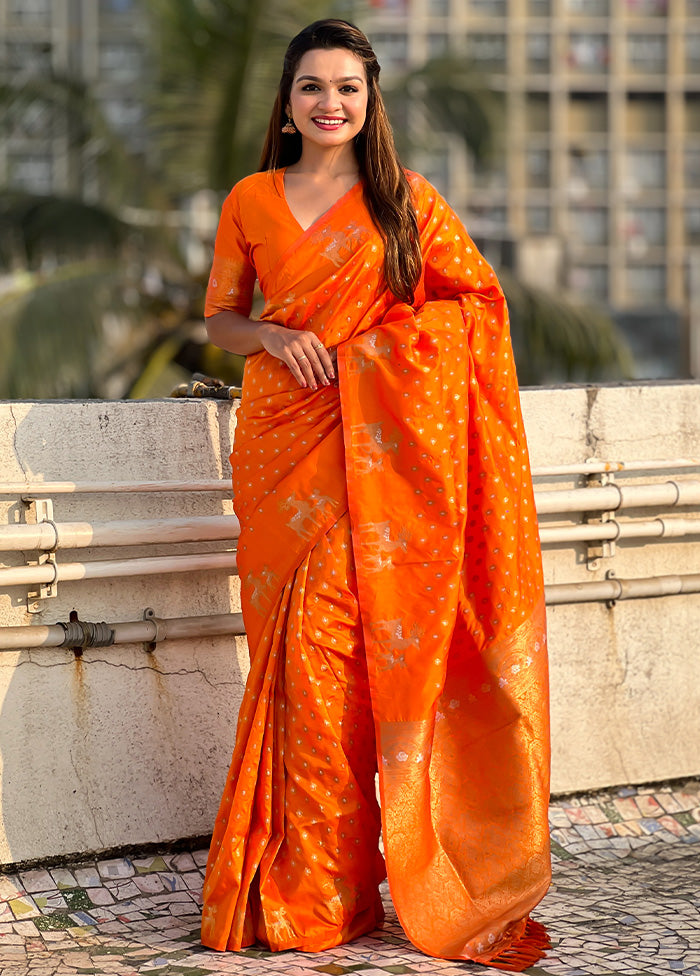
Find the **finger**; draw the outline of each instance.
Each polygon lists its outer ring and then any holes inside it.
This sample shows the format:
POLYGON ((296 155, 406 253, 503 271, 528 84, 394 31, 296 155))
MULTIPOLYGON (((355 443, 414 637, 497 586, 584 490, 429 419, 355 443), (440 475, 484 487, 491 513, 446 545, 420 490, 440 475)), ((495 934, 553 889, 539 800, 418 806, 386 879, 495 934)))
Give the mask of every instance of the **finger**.
POLYGON ((307 356, 315 377, 322 385, 329 386, 332 376, 328 376, 328 363, 329 359, 328 354, 323 345, 319 343, 314 345, 310 348, 305 348, 303 353, 307 356))
POLYGON ((301 387, 307 387, 307 381, 297 360, 290 351, 287 350, 287 355, 280 357, 287 367, 292 375, 301 387))
POLYGON ((306 381, 304 385, 308 385, 312 389, 316 391, 318 384, 310 358, 304 353, 298 355, 296 355, 295 360, 298 367, 306 381))
POLYGON ((326 383, 335 378, 335 373, 333 360, 331 355, 324 345, 319 342, 313 344, 313 349, 317 357, 321 371, 320 380, 326 383))

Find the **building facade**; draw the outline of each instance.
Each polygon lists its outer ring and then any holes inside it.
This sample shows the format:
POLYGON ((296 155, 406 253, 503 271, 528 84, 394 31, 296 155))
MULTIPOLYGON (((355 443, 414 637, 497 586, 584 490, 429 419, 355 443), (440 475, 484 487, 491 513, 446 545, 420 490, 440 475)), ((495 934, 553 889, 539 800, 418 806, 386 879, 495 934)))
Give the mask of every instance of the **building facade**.
MULTIPOLYGON (((348 0, 344 7, 370 32, 388 80, 434 56, 451 52, 469 58, 503 97, 502 144, 491 166, 475 169, 458 137, 436 134, 410 160, 442 189, 484 237, 515 240, 521 275, 533 268, 546 284, 556 283, 622 313, 642 309, 668 309, 683 317, 688 312, 689 270, 693 248, 700 248, 700 0, 373 0, 370 4, 348 0)), ((16 85, 37 76, 80 79, 88 85, 111 129, 123 137, 133 152, 146 152, 144 82, 149 67, 145 0, 0 0, 0 72, 16 85)), ((0 141, 0 184, 40 192, 68 192, 94 199, 100 192, 91 163, 101 146, 81 139, 57 107, 41 109, 35 105, 26 113, 16 106, 0 141)), ((423 132, 425 118, 413 110, 409 94, 399 124, 423 132)))
POLYGON ((94 161, 102 149, 98 132, 87 138, 77 118, 65 110, 60 87, 48 82, 67 81, 84 85, 90 98, 94 98, 110 130, 125 140, 131 152, 145 152, 143 82, 147 66, 147 32, 143 3, 138 0, 0 0, 0 78, 10 82, 19 95, 3 108, 4 130, 0 146, 0 184, 37 193, 69 193, 79 196, 96 197, 98 190, 94 161), (50 98, 42 104, 36 100, 27 110, 20 93, 25 83, 34 91, 43 85, 50 98))
POLYGON ((547 238, 560 242, 561 281, 573 291, 618 310, 668 308, 682 314, 687 310, 689 254, 700 242, 700 0, 383 0, 374 0, 366 23, 388 75, 422 63, 426 58, 451 52, 467 55, 504 97, 505 120, 501 151, 488 172, 478 173, 465 164, 464 151, 448 139, 433 147, 431 171, 458 205, 477 220, 487 218, 490 230, 543 249, 547 238))

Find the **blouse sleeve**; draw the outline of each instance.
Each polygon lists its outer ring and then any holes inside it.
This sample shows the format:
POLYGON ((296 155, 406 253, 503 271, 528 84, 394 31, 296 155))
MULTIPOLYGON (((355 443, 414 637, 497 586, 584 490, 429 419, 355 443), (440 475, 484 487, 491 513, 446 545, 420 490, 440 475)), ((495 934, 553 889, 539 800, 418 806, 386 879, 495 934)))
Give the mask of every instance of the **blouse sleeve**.
POLYGON ((250 247, 246 239, 242 224, 238 189, 235 186, 224 202, 215 241, 214 256, 205 299, 205 317, 211 316, 221 311, 228 310, 249 316, 252 306, 256 272, 250 256, 250 247))

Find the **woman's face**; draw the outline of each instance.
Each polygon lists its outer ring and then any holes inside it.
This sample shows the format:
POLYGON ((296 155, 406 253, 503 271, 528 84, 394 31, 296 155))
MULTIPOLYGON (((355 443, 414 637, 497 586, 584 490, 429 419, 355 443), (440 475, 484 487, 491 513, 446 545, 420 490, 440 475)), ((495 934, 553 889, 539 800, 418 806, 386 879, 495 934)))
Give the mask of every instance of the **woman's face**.
POLYGON ((352 140, 362 129, 365 123, 368 98, 366 75, 363 62, 348 50, 342 49, 312 49, 302 56, 293 80, 287 109, 303 139, 323 148, 339 147, 352 140))

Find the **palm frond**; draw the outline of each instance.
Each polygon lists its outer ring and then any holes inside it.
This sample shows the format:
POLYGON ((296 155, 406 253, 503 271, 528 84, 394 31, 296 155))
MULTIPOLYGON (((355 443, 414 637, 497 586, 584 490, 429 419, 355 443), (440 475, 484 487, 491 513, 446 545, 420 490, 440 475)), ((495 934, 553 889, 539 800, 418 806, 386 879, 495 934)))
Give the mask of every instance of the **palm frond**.
POLYGON ((526 284, 504 269, 500 269, 498 273, 509 307, 514 352, 520 382, 526 386, 550 382, 630 378, 633 374, 633 359, 629 348, 612 320, 603 310, 557 297, 546 291, 526 284))
MULTIPOLYGON (((49 132, 59 129, 68 137, 68 147, 74 158, 90 159, 90 164, 101 177, 102 202, 106 204, 121 202, 124 197, 131 197, 133 201, 164 202, 160 182, 147 172, 144 161, 129 151, 122 137, 111 127, 86 81, 71 76, 55 73, 49 76, 26 74, 16 79, 0 81, 0 130, 6 137, 23 128, 29 119, 35 128, 43 118, 44 131, 49 132)), ((82 173, 73 173, 73 189, 76 195, 83 184, 82 173)))
POLYGON ((105 309, 120 306, 120 267, 112 262, 86 261, 62 266, 49 273, 36 272, 20 275, 14 288, 0 296, 0 396, 7 398, 89 397, 95 395, 103 336, 105 309))
POLYGON ((128 232, 128 226, 111 211, 98 204, 87 204, 78 199, 53 196, 41 196, 20 191, 0 190, 0 266, 10 267, 19 262, 35 268, 48 255, 66 257, 89 251, 112 255, 122 247, 128 232))
POLYGON ((322 0, 256 0, 210 0, 206 4, 192 0, 148 0, 154 24, 158 77, 152 105, 151 124, 160 148, 163 167, 169 184, 185 193, 205 186, 221 191, 229 189, 236 180, 257 168, 261 146, 280 74, 283 54, 290 37, 308 22, 326 14, 331 4, 322 0))
POLYGON ((406 91, 410 93, 412 101, 424 105, 427 127, 434 132, 447 132, 460 136, 476 161, 482 165, 490 158, 502 129, 504 117, 502 95, 489 88, 485 79, 468 60, 451 55, 428 60, 421 67, 396 78, 386 92, 390 106, 397 98, 406 100, 406 91))

